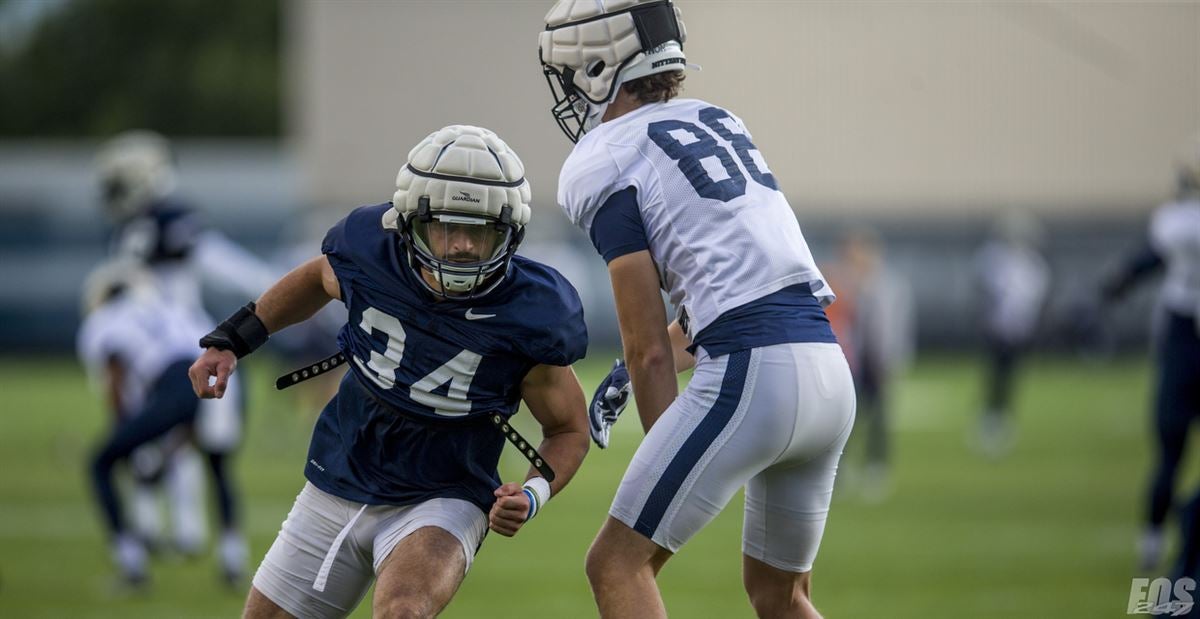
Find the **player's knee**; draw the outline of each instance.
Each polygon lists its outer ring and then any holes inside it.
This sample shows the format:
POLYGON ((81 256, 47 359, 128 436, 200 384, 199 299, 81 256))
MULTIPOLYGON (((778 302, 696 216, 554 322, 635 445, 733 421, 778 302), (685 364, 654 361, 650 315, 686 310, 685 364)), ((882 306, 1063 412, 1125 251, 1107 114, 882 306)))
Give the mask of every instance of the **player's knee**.
POLYGON ((750 598, 757 617, 765 618, 786 617, 819 617, 809 601, 805 598, 778 598, 774 597, 760 599, 750 598))
POLYGON ((598 539, 592 545, 587 554, 585 565, 585 572, 593 588, 610 584, 634 573, 638 566, 622 560, 620 553, 615 551, 611 546, 598 539))
POLYGON ((744 586, 757 617, 817 617, 809 599, 808 574, 795 574, 782 578, 777 573, 767 577, 762 573, 751 573, 747 571, 744 575, 744 586))
POLYGON ((751 604, 758 617, 808 617, 805 613, 811 606, 805 594, 797 590, 793 591, 779 588, 752 587, 748 585, 747 590, 751 604))
POLYGON ((95 452, 89 461, 89 470, 93 479, 95 479, 108 476, 115 464, 117 459, 110 449, 100 449, 95 452))
POLYGON ((631 579, 646 577, 653 579, 664 561, 658 562, 652 556, 649 561, 639 556, 624 552, 622 547, 598 539, 589 550, 585 564, 585 572, 593 588, 605 586, 617 586, 631 579))
POLYGON ((374 610, 374 616, 390 619, 422 619, 436 616, 436 609, 427 596, 410 593, 404 593, 391 596, 376 603, 374 610))
POLYGON ((588 579, 593 588, 603 583, 607 578, 608 562, 605 551, 593 543, 588 552, 585 559, 585 572, 588 579))

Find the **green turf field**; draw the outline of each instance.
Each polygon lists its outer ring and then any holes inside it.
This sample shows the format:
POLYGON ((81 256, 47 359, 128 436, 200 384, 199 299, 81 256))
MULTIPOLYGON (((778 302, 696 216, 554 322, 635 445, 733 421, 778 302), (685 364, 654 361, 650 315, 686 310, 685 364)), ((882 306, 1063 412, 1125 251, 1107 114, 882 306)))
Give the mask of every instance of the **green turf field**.
MULTIPOLYGON (((979 369, 973 359, 924 360, 897 389, 894 492, 882 504, 867 503, 840 486, 814 575, 814 600, 828 617, 1124 617, 1148 457, 1148 370, 1142 361, 1084 365, 1069 361, 1035 360, 1019 393, 1020 441, 1009 458, 995 463, 974 455, 964 440, 977 408, 979 369)), ((105 418, 77 368, 67 360, 0 361, 0 390, 4 403, 0 423, 0 617, 236 617, 245 592, 222 589, 211 558, 189 562, 163 560, 152 565, 153 590, 133 597, 114 594, 101 527, 85 486, 84 459, 105 418)), ((491 534, 446 617, 580 618, 596 615, 583 572, 583 558, 641 433, 631 413, 616 429, 613 449, 593 449, 572 486, 513 540, 491 534)), ((274 368, 256 359, 242 367, 256 383, 247 443, 237 463, 253 564, 262 558, 302 483, 302 467, 315 410, 300 407, 292 394, 268 391, 274 368)), ((660 579, 669 612, 675 617, 751 617, 740 580, 741 497, 669 564, 660 579)), ((588 392, 607 368, 607 356, 596 355, 578 367, 588 392)), ((523 475, 523 459, 510 450, 500 468, 506 480, 523 475)), ((354 616, 369 617, 369 603, 354 616)))

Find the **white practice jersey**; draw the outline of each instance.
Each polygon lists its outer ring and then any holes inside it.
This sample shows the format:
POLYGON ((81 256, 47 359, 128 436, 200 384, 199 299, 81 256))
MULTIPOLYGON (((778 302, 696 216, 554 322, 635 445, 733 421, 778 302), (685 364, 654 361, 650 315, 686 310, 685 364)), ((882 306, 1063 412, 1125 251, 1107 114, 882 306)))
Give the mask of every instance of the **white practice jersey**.
POLYGON ((127 367, 126 382, 121 388, 121 395, 129 413, 138 410, 143 402, 147 391, 167 366, 178 361, 194 359, 199 353, 198 341, 209 330, 195 319, 194 312, 185 306, 167 301, 161 296, 148 291, 119 296, 91 313, 84 320, 77 337, 77 353, 94 381, 104 376, 109 359, 115 356, 127 367))
POLYGON ((276 281, 276 273, 270 266, 217 231, 205 227, 196 213, 187 207, 168 200, 156 204, 146 212, 120 224, 112 244, 115 255, 130 258, 146 265, 161 293, 179 306, 191 308, 195 319, 206 324, 214 322, 203 309, 202 285, 209 285, 215 290, 227 291, 255 299, 276 281))
POLYGON ((975 261, 976 274, 983 294, 982 305, 986 330, 990 335, 1011 342, 1020 342, 1032 337, 1039 323, 1050 285, 1050 273, 1045 261, 1034 249, 1025 246, 994 240, 986 243, 977 253, 975 261))
POLYGON ((1150 241, 1155 251, 1164 261, 1166 268, 1166 275, 1160 295, 1160 303, 1166 309, 1185 316, 1200 317, 1200 197, 1189 200, 1167 203, 1155 211, 1150 224, 1150 241))
POLYGON ((650 253, 659 271, 661 284, 678 312, 686 312, 688 336, 694 336, 726 312, 794 284, 806 283, 824 307, 835 298, 814 261, 794 214, 741 120, 723 109, 699 100, 685 99, 646 105, 594 128, 580 140, 562 168, 557 199, 571 221, 589 233, 596 213, 614 193, 634 187, 650 253))

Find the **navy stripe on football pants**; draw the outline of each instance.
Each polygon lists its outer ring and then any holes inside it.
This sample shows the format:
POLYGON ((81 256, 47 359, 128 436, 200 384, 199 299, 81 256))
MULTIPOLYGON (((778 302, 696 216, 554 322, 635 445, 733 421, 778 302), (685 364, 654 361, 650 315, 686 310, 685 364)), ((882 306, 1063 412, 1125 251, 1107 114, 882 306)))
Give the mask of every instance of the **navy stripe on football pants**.
POLYGON ((634 529, 648 538, 652 539, 668 508, 686 479, 703 455, 726 427, 737 409, 744 389, 751 358, 752 350, 743 350, 729 354, 719 394, 715 402, 672 459, 652 490, 637 519, 634 529))

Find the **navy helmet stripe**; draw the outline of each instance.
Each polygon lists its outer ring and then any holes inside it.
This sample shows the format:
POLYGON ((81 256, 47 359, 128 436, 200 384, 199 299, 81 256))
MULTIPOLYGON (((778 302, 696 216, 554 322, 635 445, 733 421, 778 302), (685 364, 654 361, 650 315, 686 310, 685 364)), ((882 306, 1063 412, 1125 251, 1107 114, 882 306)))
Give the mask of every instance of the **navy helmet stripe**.
POLYGON ((633 528, 648 538, 652 538, 661 521, 684 481, 700 459, 724 429, 737 410, 746 381, 752 350, 742 350, 729 355, 719 394, 715 402, 672 459, 652 490, 633 528))
POLYGON ((492 180, 456 175, 445 174, 426 171, 416 168, 410 164, 406 164, 406 168, 413 174, 420 177, 441 180, 488 186, 515 188, 522 186, 526 181, 524 176, 514 181, 492 180))

